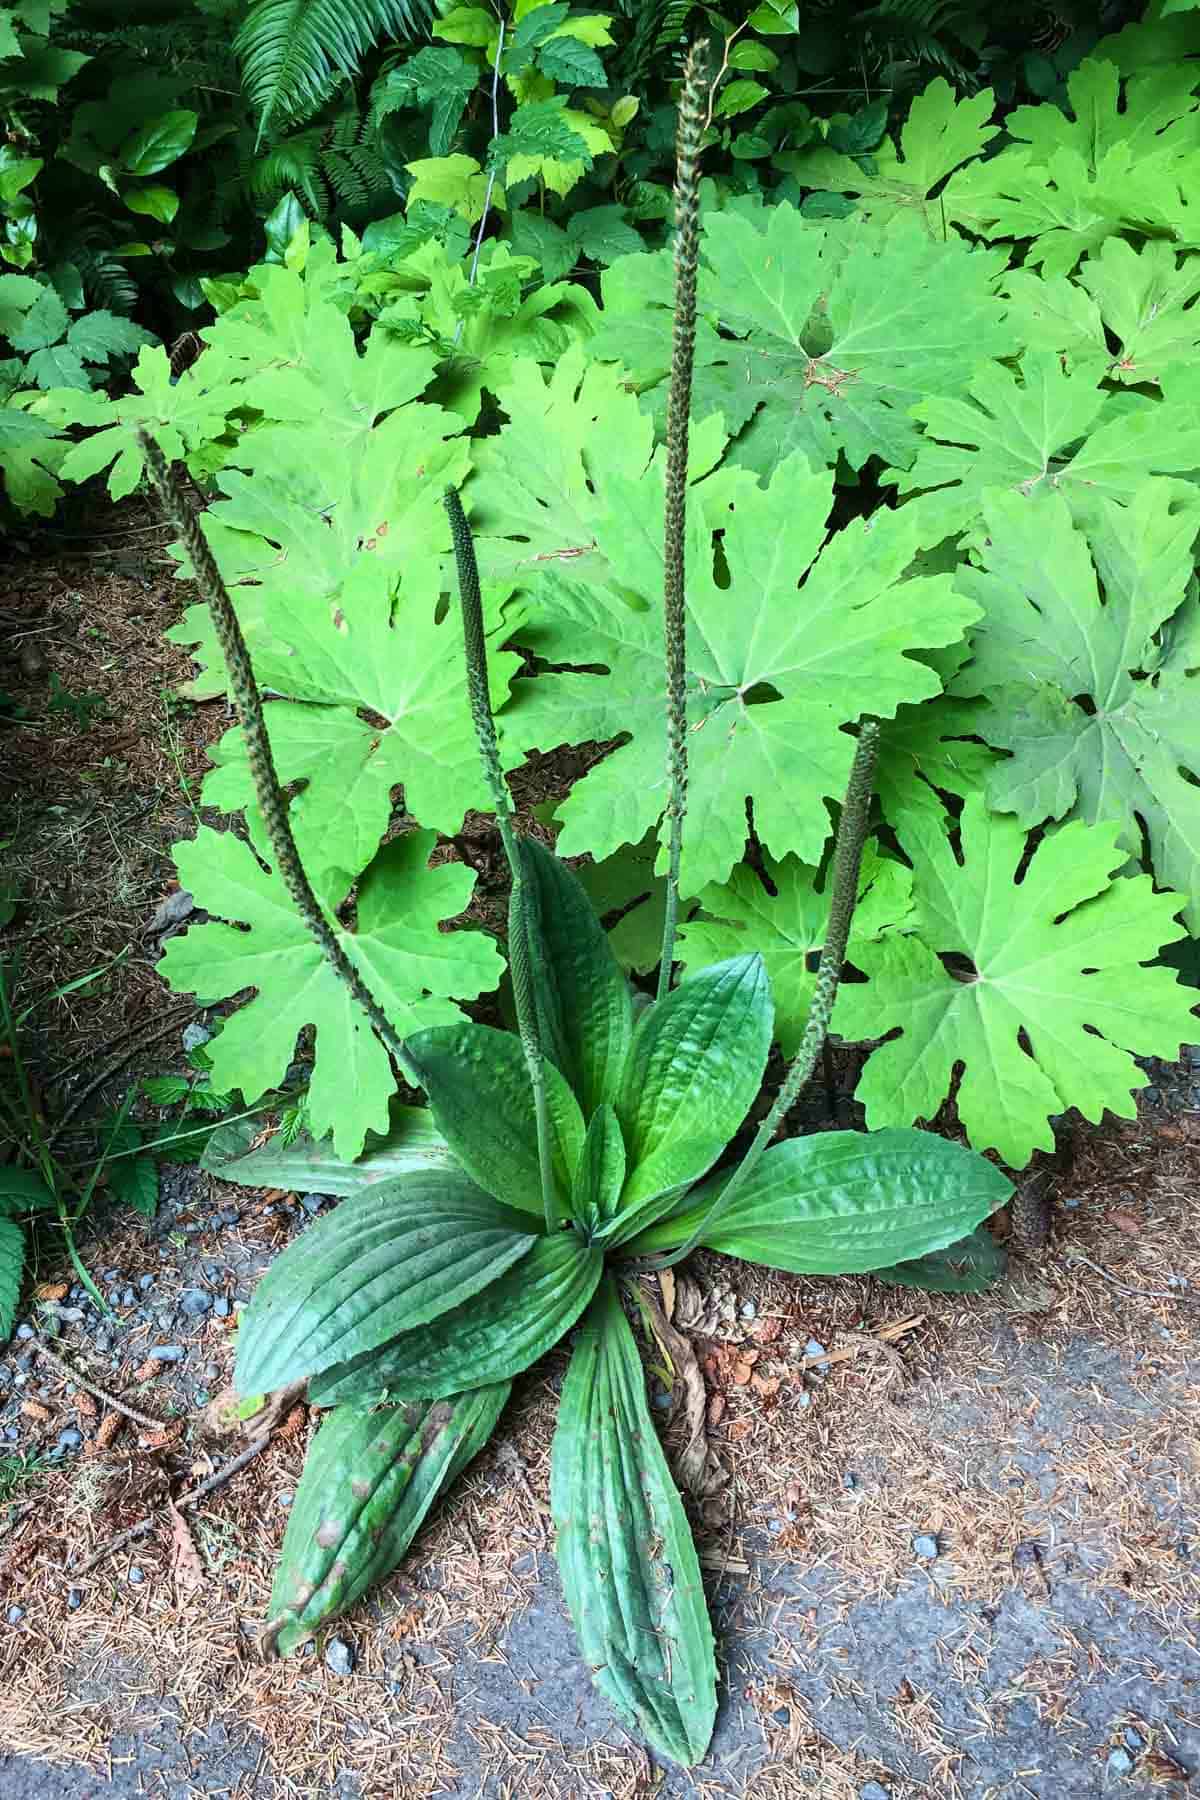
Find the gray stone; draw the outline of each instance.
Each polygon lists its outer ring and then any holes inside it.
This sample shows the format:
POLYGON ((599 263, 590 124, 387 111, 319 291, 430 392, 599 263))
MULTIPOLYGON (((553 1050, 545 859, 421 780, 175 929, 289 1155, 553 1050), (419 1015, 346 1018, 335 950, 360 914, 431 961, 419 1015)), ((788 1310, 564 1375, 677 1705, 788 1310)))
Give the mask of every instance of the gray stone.
POLYGON ((182 1361, 186 1353, 182 1346, 174 1345, 159 1345, 149 1350, 148 1355, 149 1360, 165 1363, 174 1363, 182 1361))
POLYGON ((294 1500, 294 1492, 290 1491, 282 1492, 278 1497, 278 1503, 281 1508, 289 1508, 292 1504, 294 1500))
POLYGON ((125 1307, 131 1307, 135 1304, 136 1296, 134 1289, 131 1287, 126 1287, 123 1292, 121 1298, 121 1305, 125 1307))
POLYGON ((65 1450, 77 1450, 82 1444, 83 1440, 81 1432, 75 1428, 66 1428, 59 1434, 58 1445, 65 1450))
POLYGON ((25 1615, 24 1609, 19 1606, 15 1605, 10 1607, 7 1613, 7 1622, 11 1625, 19 1624, 25 1615))
POLYGON ((350 1644, 339 1636, 329 1640, 325 1648, 324 1661, 327 1668, 335 1675, 344 1676, 351 1674, 355 1666, 355 1654, 350 1644))
POLYGON ((18 1428, 14 1425, 9 1425, 4 1428, 4 1436, 7 1441, 12 1442, 18 1441, 20 1433, 18 1428))
POLYGON ((121 1281, 121 1271, 115 1268, 104 1271, 103 1280, 108 1284, 112 1284, 121 1281))
POLYGON ((180 1302, 182 1311, 190 1317, 202 1317, 212 1309, 213 1297, 208 1293, 199 1289, 191 1289, 184 1293, 180 1302))
POLYGON ((153 1285, 156 1277, 151 1273, 148 1272, 141 1275, 138 1280, 139 1287, 144 1292, 150 1289, 153 1285))
POLYGON ((913 1536, 912 1547, 915 1554, 919 1559, 929 1561, 935 1560, 941 1552, 936 1535, 925 1533, 913 1536))
POLYGON ((229 1299, 223 1295, 217 1297, 213 1303, 213 1312, 216 1317, 224 1319, 229 1316, 231 1308, 229 1299))
POLYGON ((1147 1086, 1142 1092, 1144 1101, 1148 1105, 1155 1106, 1159 1104, 1161 1099, 1160 1090, 1154 1086, 1147 1086))
POLYGON ((102 1355, 107 1355, 111 1353, 113 1346, 112 1334, 104 1330, 99 1330, 95 1336, 95 1350, 102 1355))
POLYGON ((32 1371, 34 1364, 34 1358, 32 1353, 25 1353, 16 1359, 15 1366, 18 1372, 26 1375, 32 1371))
POLYGON ((749 1299, 741 1304, 739 1311, 741 1318, 745 1320, 752 1320, 756 1315, 757 1308, 754 1301, 749 1299))
POLYGON ((790 1723, 791 1716, 790 1709, 785 1706, 782 1706, 773 1712, 772 1717, 775 1723, 784 1726, 790 1723))
POLYGON ((198 1021, 194 1021, 186 1025, 182 1033, 182 1042, 184 1050, 188 1052, 201 1047, 211 1039, 213 1033, 209 1027, 198 1021))
POLYGON ((215 1262, 205 1262, 203 1266, 205 1276, 211 1281, 215 1282, 220 1280, 224 1272, 223 1266, 215 1262))
POLYGON ((841 1483, 844 1489, 851 1492, 856 1490, 860 1486, 859 1478, 853 1471, 845 1471, 841 1478, 841 1483))
POLYGON ((33 1327, 26 1322, 22 1322, 17 1328, 16 1333, 16 1337, 23 1341, 27 1341, 33 1338, 35 1334, 33 1327))
POLYGON ((240 1210, 235 1207, 229 1207, 221 1210, 217 1215, 218 1222, 224 1225, 230 1226, 237 1224, 241 1217, 240 1210))
POLYGON ((129 1572, 129 1582, 135 1585, 139 1585, 143 1583, 145 1579, 145 1572, 140 1566, 134 1565, 129 1572))
POLYGON ((1106 1763, 1106 1774, 1122 1777, 1131 1773, 1134 1765, 1132 1758, 1125 1749, 1118 1747, 1110 1750, 1106 1763))
POLYGON ((1139 1752, 1145 1748, 1145 1741, 1141 1734, 1130 1727, 1126 1727, 1122 1734, 1125 1747, 1130 1751, 1135 1753, 1139 1752))
POLYGON ((66 1604, 69 1610, 78 1610, 82 1604, 83 1600, 82 1590, 73 1587, 68 1591, 66 1604))
POLYGON ((859 1800, 890 1800, 889 1792, 878 1782, 871 1780, 863 1785, 859 1792, 859 1800))

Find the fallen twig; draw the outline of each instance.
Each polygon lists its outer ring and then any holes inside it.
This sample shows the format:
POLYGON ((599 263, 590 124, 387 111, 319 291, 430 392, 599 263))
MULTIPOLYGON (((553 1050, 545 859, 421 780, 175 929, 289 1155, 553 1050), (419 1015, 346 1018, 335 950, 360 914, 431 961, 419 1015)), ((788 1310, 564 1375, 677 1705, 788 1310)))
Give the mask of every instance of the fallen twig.
POLYGON ((138 1036, 116 1056, 106 1068, 78 1094, 61 1114, 47 1140, 47 1145, 51 1146, 60 1138, 69 1122, 74 1118, 89 1098, 142 1049, 159 1040, 175 1029, 189 1013, 193 1015, 201 1009, 192 1007, 174 1013, 154 1031, 138 1036))
POLYGON ((138 1424, 156 1431, 167 1429, 169 1422, 142 1412, 117 1396, 88 1379, 76 1368, 54 1350, 40 1337, 34 1337, 34 1348, 56 1367, 70 1380, 97 1399, 138 1424))
POLYGON ((902 1320, 887 1324, 874 1333, 863 1334, 852 1344, 830 1352, 803 1357, 799 1366, 803 1369, 822 1367, 848 1360, 859 1354, 865 1348, 877 1348, 889 1346, 892 1341, 917 1329, 925 1320, 925 1315, 913 1315, 902 1320))
POLYGON ((257 1437, 239 1454, 225 1463, 196 1487, 174 1502, 169 1498, 152 1512, 105 1543, 77 1568, 68 1571, 72 1580, 88 1573, 110 1555, 147 1534, 157 1522, 162 1513, 168 1511, 182 1513, 193 1508, 204 1498, 222 1486, 258 1456, 270 1443, 270 1433, 264 1433, 257 1437))
POLYGON ((1126 1284, 1078 1251, 1068 1250, 1066 1254, 1067 1260, 1086 1266, 1126 1295, 1138 1298, 1154 1298, 1200 1305, 1200 1295, 1171 1289, 1163 1290, 1146 1289, 1126 1284))

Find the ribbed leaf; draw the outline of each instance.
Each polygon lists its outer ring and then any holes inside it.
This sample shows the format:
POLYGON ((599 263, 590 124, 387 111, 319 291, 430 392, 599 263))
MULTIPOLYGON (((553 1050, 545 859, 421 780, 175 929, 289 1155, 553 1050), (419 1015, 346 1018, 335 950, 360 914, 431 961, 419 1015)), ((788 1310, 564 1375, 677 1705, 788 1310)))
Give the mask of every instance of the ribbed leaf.
MULTIPOLYGON (((1013 1187, 1000 1170, 980 1155, 930 1133, 904 1128, 867 1133, 831 1132, 785 1141, 768 1150, 726 1212, 701 1240, 709 1249, 803 1275, 876 1271, 935 1252, 959 1240, 1008 1199, 1013 1187)), ((636 1252, 678 1247, 699 1224, 727 1176, 723 1174, 690 1197, 686 1210, 649 1228, 631 1247, 636 1252)))
POLYGON ((469 1302, 368 1355, 326 1371, 310 1383, 310 1399, 314 1405, 444 1396, 519 1374, 557 1343, 584 1310, 600 1279, 603 1260, 601 1251, 584 1246, 573 1231, 540 1238, 521 1262, 469 1302))
MULTIPOLYGON (((463 1168, 486 1190, 510 1205, 542 1215, 542 1204, 533 1095, 521 1042, 512 1034, 464 1021, 461 1025, 435 1027, 415 1033, 406 1040, 405 1049, 429 1097, 433 1120, 463 1168)), ((586 1130, 578 1102, 554 1065, 547 1060, 545 1069, 557 1183, 564 1197, 568 1195, 586 1130)))
POLYGON ((314 1224, 273 1262, 257 1289, 239 1329, 235 1382, 242 1394, 262 1393, 372 1350, 397 1334, 421 1325, 477 1294, 533 1248, 527 1217, 505 1208, 457 1171, 417 1172, 354 1197, 314 1224))
POLYGON ((13 1331, 21 1287, 25 1253, 25 1236, 20 1226, 10 1220, 0 1219, 0 1340, 7 1339, 13 1331))
POLYGON ((29 1169, 7 1167, 0 1170, 0 1216, 6 1217, 34 1211, 42 1211, 55 1207, 54 1195, 41 1174, 29 1169))
POLYGON ((534 839, 520 842, 525 875, 534 980, 543 1049, 570 1083, 587 1118, 599 1104, 616 1101, 633 1028, 630 986, 615 958, 586 891, 573 871, 534 839))
POLYGON ((317 1627, 347 1610, 361 1594, 396 1568, 436 1497, 486 1442, 511 1389, 503 1382, 438 1402, 419 1401, 380 1411, 338 1408, 321 1426, 308 1453, 289 1519, 271 1598, 271 1619, 266 1631, 284 1655, 307 1639, 317 1627))
POLYGON ((970 1235, 936 1252, 874 1271, 878 1279, 891 1284, 937 1292, 979 1293, 985 1291, 997 1283, 1007 1271, 1008 1257, 1006 1250, 986 1228, 981 1226, 970 1235))
POLYGON ((590 1232, 611 1217, 618 1203, 625 1176, 626 1156, 620 1126, 613 1107, 602 1104, 592 1116, 576 1172, 571 1204, 572 1217, 590 1232))
POLYGON ((278 118, 299 114, 323 102, 335 75, 353 75, 365 53, 385 38, 412 38, 427 25, 430 10, 427 0, 255 0, 236 35, 233 46, 241 61, 243 82, 248 99, 259 116, 260 136, 278 118))
POLYGON ((560 1574, 584 1660, 597 1687, 626 1723, 658 1752, 687 1767, 697 1763, 708 1747, 716 1712, 713 1638, 694 1544, 647 1406, 643 1369, 613 1281, 609 1277, 598 1294, 582 1330, 566 1377, 553 1449, 551 1494, 560 1574))
POLYGON ((286 1146, 276 1137, 258 1150, 246 1150, 257 1128, 254 1120, 219 1127, 208 1140, 199 1166, 224 1180, 253 1187, 279 1187, 288 1191, 348 1195, 415 1170, 456 1167, 445 1140, 437 1130, 427 1107, 392 1107, 392 1128, 385 1138, 369 1133, 363 1154, 353 1162, 337 1155, 330 1139, 315 1141, 306 1134, 286 1146))
POLYGON ((616 1109, 623 1129, 629 1169, 611 1241, 623 1242, 659 1214, 671 1196, 698 1179, 711 1167, 743 1120, 759 1088, 772 1038, 773 1006, 762 958, 752 953, 704 969, 647 1010, 638 1021, 616 1109))

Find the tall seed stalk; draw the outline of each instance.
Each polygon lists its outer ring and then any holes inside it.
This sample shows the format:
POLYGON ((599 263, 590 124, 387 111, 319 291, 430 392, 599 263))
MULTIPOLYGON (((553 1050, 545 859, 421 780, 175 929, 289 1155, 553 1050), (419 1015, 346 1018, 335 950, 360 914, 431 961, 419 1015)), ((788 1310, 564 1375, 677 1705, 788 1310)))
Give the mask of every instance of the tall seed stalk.
POLYGON ((420 1083, 400 1037, 346 953, 310 885, 295 842, 266 729, 261 698, 242 631, 222 577, 197 520, 156 441, 140 429, 135 434, 165 514, 183 544, 192 566, 197 586, 209 609, 229 676, 230 690, 243 736, 255 792, 277 872, 313 940, 335 974, 366 1015, 376 1033, 412 1085, 420 1083))
POLYGON ((660 1001, 670 989, 678 918, 681 851, 687 800, 686 648, 685 542, 690 408, 694 357, 699 249, 699 162, 705 126, 707 47, 698 41, 691 48, 685 66, 677 123, 675 290, 671 375, 668 401, 664 523, 664 634, 665 650, 669 845, 666 901, 658 989, 660 1001))
POLYGON ((483 767, 511 877, 509 924, 509 960, 519 1032, 533 1093, 542 1199, 547 1230, 553 1230, 556 1220, 556 1198, 551 1156, 545 1070, 538 1022, 531 941, 531 913, 520 844, 513 827, 511 804, 501 765, 490 695, 480 583, 471 531, 457 489, 447 488, 445 498, 456 559, 462 615, 469 704, 483 767))
POLYGON ((684 1245, 669 1254, 648 1259, 651 1267, 669 1269, 690 1254, 725 1212, 756 1167, 814 1069, 829 1028, 845 958, 851 923, 856 904, 863 848, 867 834, 879 740, 879 723, 869 720, 862 723, 835 840, 830 892, 830 913, 815 985, 800 1044, 771 1108, 762 1121, 745 1155, 684 1245))

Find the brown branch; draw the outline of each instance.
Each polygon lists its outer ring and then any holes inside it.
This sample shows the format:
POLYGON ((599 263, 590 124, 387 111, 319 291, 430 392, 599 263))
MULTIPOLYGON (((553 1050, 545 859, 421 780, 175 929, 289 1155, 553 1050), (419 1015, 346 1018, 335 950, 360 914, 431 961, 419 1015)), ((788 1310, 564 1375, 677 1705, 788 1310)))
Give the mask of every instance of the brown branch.
POLYGON ((102 1402, 136 1423, 156 1431, 166 1430, 169 1422, 144 1413, 87 1378, 54 1350, 41 1337, 35 1337, 34 1345, 38 1352, 61 1371, 68 1379, 102 1402))
POLYGON ((67 1571, 72 1580, 88 1573, 111 1554, 146 1535, 158 1521, 160 1515, 173 1507, 179 1513, 192 1509, 203 1499, 223 1485, 256 1458, 270 1444, 270 1433, 264 1433, 254 1439, 244 1450, 224 1464, 196 1487, 174 1502, 168 1499, 153 1512, 105 1543, 77 1568, 67 1571))

